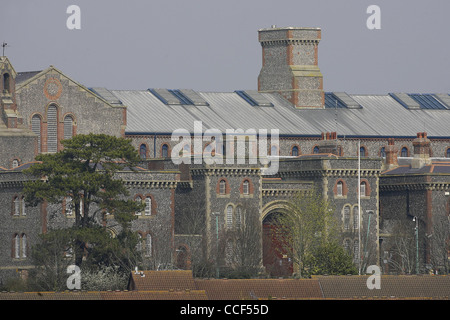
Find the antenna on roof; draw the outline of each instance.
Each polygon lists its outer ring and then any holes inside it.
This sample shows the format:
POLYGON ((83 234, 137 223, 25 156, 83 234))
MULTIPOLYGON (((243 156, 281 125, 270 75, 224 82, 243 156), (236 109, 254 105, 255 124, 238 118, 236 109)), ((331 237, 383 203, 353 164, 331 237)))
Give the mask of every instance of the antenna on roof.
POLYGON ((5 48, 9 45, 4 41, 3 40, 2 47, 2 56, 5 56, 5 48))

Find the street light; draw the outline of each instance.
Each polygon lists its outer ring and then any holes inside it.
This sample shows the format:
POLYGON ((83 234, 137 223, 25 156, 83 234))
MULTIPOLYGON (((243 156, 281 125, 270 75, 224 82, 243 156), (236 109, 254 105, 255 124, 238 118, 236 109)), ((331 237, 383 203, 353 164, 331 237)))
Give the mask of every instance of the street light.
POLYGON ((419 274, 419 255, 418 238, 418 220, 417 216, 414 216, 413 218, 413 222, 416 222, 415 230, 416 246, 416 274, 419 274))
POLYGON ((215 216, 216 224, 216 256, 215 260, 216 268, 216 277, 219 278, 219 274, 218 259, 218 248, 219 230, 219 223, 218 219, 219 219, 220 212, 212 212, 212 215, 215 216))

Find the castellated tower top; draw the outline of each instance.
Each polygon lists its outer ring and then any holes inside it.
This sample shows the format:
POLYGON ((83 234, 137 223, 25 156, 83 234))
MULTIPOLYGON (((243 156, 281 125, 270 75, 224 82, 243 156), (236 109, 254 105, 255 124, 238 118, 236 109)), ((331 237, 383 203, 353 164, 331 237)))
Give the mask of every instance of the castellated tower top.
POLYGON ((272 28, 262 29, 259 30, 259 41, 262 47, 262 67, 258 79, 258 91, 263 92, 278 92, 293 104, 296 108, 324 108, 323 78, 318 65, 318 45, 321 38, 321 28, 296 28, 292 27, 280 28, 273 26, 272 28))

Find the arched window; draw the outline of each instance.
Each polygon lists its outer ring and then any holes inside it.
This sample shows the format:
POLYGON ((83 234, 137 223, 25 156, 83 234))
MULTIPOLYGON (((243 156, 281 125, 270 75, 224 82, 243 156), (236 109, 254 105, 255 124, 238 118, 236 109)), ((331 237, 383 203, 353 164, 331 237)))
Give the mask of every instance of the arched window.
POLYGON ((169 156, 168 153, 169 148, 167 144, 163 144, 162 149, 162 156, 163 158, 167 158, 169 156))
POLYGON ((5 92, 10 93, 10 75, 8 73, 4 73, 3 76, 3 88, 5 92))
POLYGON ((16 233, 14 240, 14 257, 16 258, 20 258, 20 236, 17 234, 16 233))
POLYGON ((225 180, 221 180, 219 183, 219 191, 220 195, 225 195, 226 193, 226 182, 225 180))
POLYGON ((313 154, 318 154, 319 152, 319 147, 317 146, 316 145, 313 149, 313 154))
POLYGON ((446 157, 449 158, 450 158, 450 148, 447 148, 446 153, 446 157))
POLYGON ((344 208, 343 215, 344 226, 344 230, 349 230, 350 228, 350 208, 349 206, 345 206, 344 208))
POLYGON ((359 228, 359 213, 358 206, 355 206, 353 209, 353 226, 354 230, 358 230, 359 228))
POLYGON ((146 159, 147 155, 147 148, 145 144, 141 144, 140 147, 139 151, 141 159, 146 159))
POLYGON ((401 150, 401 157, 408 157, 408 149, 405 147, 404 146, 401 150))
POLYGON ((236 227, 239 228, 241 227, 242 217, 242 208, 241 206, 237 206, 236 211, 235 219, 236 221, 236 227))
POLYGON ((228 228, 231 228, 233 223, 233 207, 232 205, 228 205, 226 209, 226 224, 228 228))
POLYGON ((271 148, 270 154, 273 156, 279 155, 278 152, 278 147, 276 145, 272 145, 271 148))
POLYGON ((291 151, 291 155, 294 156, 298 156, 299 154, 299 150, 298 146, 293 146, 291 151))
POLYGON ((67 140, 72 138, 73 136, 73 120, 72 116, 68 115, 64 117, 64 139, 67 140))
POLYGON ((362 146, 360 148, 360 156, 362 157, 364 157, 368 156, 366 154, 366 148, 362 146))
POLYGON ((249 195, 250 191, 249 181, 248 180, 244 180, 243 183, 243 194, 245 195, 249 195))
POLYGON ((336 195, 339 196, 343 196, 343 183, 342 181, 338 181, 336 187, 337 187, 336 190, 336 195))
POLYGON ((26 258, 27 256, 26 247, 27 249, 27 237, 24 233, 21 238, 21 256, 22 258, 26 258))
POLYGON ((146 239, 146 255, 147 257, 151 257, 152 255, 152 238, 150 234, 147 234, 146 239))
POLYGON ((51 105, 48 107, 47 114, 47 151, 51 153, 53 153, 57 152, 57 108, 55 105, 51 105))
POLYGON ((152 201, 151 197, 146 197, 145 200, 145 215, 149 216, 150 215, 152 214, 152 201))
POLYGON ((14 214, 15 216, 19 216, 20 214, 20 206, 21 202, 18 196, 17 195, 14 199, 14 214))
POLYGON ((23 196, 22 195, 21 200, 22 216, 26 216, 26 207, 25 196, 23 196))
POLYGON ((143 243, 142 236, 139 232, 138 234, 138 241, 136 245, 136 250, 139 252, 141 252, 143 248, 143 243))
POLYGON ((385 158, 386 156, 385 146, 384 148, 383 146, 380 150, 380 157, 385 158))
POLYGON ((360 184, 360 196, 366 196, 367 185, 365 181, 362 181, 360 184))
POLYGON ((35 114, 35 116, 34 114, 31 121, 32 127, 32 132, 37 135, 38 139, 37 138, 38 153, 41 153, 41 118, 39 115, 35 114))

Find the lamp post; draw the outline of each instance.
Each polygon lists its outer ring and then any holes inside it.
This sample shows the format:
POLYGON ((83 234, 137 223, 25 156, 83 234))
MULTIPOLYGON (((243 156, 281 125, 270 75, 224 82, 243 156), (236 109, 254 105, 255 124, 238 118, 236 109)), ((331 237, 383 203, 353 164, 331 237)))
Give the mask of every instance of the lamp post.
POLYGON ((416 223, 415 227, 415 231, 416 249, 416 274, 419 274, 419 254, 418 237, 418 220, 417 216, 414 216, 413 221, 417 222, 416 223))
POLYGON ((215 216, 216 224, 216 255, 215 259, 216 269, 216 277, 219 278, 219 274, 218 259, 218 249, 219 231, 219 223, 218 221, 220 213, 218 212, 212 212, 212 215, 215 216))

